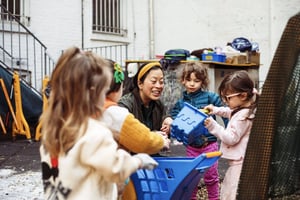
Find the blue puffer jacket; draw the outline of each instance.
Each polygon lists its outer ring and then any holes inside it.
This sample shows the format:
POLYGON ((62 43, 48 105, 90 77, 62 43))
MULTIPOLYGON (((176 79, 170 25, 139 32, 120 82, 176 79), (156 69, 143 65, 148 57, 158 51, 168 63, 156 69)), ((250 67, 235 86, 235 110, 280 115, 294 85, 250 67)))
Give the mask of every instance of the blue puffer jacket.
MULTIPOLYGON (((224 106, 218 94, 212 92, 199 90, 199 91, 193 93, 189 93, 189 95, 185 90, 183 93, 183 97, 176 102, 175 106, 171 109, 170 114, 170 115, 174 120, 179 112, 180 112, 184 105, 184 102, 188 103, 195 107, 199 109, 203 108, 207 105, 212 104, 215 106, 224 106)), ((191 144, 193 146, 200 146, 204 143, 203 138, 198 137, 200 138, 191 144)), ((217 139, 214 135, 210 134, 208 134, 207 138, 204 140, 212 141, 216 141, 217 139)), ((223 121, 225 125, 226 126, 228 122, 228 119, 224 118, 223 117, 223 121)), ((211 116, 215 119, 217 117, 213 116, 211 116)))

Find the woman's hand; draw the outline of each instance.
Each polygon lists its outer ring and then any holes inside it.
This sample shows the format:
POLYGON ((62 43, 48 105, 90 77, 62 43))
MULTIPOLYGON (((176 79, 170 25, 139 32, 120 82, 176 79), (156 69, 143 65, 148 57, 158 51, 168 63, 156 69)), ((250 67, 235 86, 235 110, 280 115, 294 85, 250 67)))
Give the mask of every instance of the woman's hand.
POLYGON ((168 139, 168 134, 162 131, 157 131, 155 132, 159 134, 163 137, 164 143, 163 149, 169 149, 170 147, 170 142, 171 142, 169 138, 168 139))

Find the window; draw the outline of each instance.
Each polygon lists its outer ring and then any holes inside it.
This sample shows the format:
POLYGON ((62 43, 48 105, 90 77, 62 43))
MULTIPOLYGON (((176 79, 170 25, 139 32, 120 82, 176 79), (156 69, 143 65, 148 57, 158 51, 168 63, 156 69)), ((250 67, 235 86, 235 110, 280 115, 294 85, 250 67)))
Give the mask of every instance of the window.
POLYGON ((93 31, 96 32, 109 33, 123 35, 127 32, 123 27, 122 21, 122 17, 123 11, 122 9, 125 1, 123 0, 93 0, 93 31))
MULTIPOLYGON (((21 16, 20 9, 20 0, 1 0, 1 5, 7 10, 14 16, 15 16, 19 21, 21 16)), ((4 15, 3 14, 2 19, 6 19, 6 20, 8 19, 8 15, 4 15)))
POLYGON ((17 20, 26 25, 28 25, 30 19, 27 15, 29 3, 28 2, 30 1, 22 0, 0 0, 1 6, 1 19, 6 20, 13 20, 13 21, 17 20), (9 17, 8 11, 14 17, 14 18, 9 17))

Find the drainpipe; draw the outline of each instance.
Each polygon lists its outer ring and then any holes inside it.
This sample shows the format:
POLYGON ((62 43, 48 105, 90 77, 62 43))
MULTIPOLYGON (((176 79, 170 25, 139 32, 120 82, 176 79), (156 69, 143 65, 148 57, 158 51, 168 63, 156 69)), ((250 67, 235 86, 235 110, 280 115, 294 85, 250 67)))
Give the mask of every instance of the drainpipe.
POLYGON ((81 33, 82 31, 81 35, 82 37, 81 40, 81 48, 84 49, 84 0, 81 0, 81 33))
POLYGON ((154 13, 153 15, 154 11, 154 2, 153 0, 149 0, 149 28, 150 26, 149 35, 149 46, 150 44, 149 51, 149 55, 150 59, 154 58, 154 13))

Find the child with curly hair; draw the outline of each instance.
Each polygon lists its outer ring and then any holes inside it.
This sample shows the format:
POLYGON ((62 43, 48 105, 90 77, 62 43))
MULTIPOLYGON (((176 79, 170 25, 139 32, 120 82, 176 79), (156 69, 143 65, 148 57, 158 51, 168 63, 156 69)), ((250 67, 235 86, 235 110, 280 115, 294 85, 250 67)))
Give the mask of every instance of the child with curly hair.
MULTIPOLYGON (((217 106, 223 105, 219 96, 215 93, 207 90, 209 82, 207 67, 203 63, 197 62, 189 62, 184 65, 180 74, 180 81, 185 88, 185 90, 182 95, 182 98, 177 101, 175 105, 170 112, 170 115, 174 120, 178 114, 184 106, 184 102, 188 103, 197 108, 202 109, 206 106, 210 104, 217 106)), ((186 145, 186 155, 189 157, 196 157, 203 153, 208 152, 219 151, 219 146, 216 137, 209 133, 205 135, 205 137, 203 133, 191 143, 186 145)), ((217 162, 209 168, 204 175, 204 182, 206 186, 209 200, 215 200, 219 199, 219 183, 218 162, 217 162)), ((191 197, 191 199, 197 199, 198 188, 195 188, 191 197)), ((227 120, 223 119, 225 125, 227 124, 227 120)))

